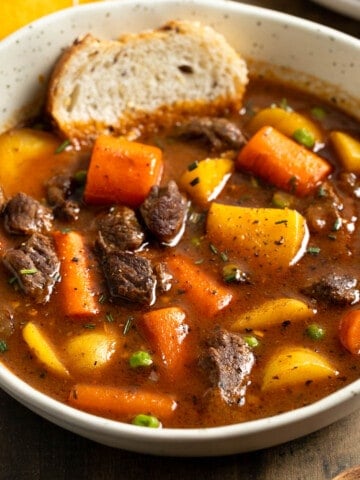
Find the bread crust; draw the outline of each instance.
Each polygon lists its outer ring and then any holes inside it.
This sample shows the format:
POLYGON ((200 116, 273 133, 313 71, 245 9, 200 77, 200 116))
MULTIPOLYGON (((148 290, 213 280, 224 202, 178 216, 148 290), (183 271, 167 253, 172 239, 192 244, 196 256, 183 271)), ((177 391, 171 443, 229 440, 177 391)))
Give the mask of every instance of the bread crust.
POLYGON ((65 137, 82 145, 91 145, 99 134, 127 135, 131 138, 137 137, 142 131, 170 125, 189 115, 216 115, 229 109, 236 110, 240 108, 248 77, 246 62, 227 42, 225 38, 210 27, 197 22, 183 21, 170 21, 159 29, 121 36, 118 40, 99 39, 90 34, 78 39, 63 54, 56 64, 49 81, 46 110, 55 127, 65 137))

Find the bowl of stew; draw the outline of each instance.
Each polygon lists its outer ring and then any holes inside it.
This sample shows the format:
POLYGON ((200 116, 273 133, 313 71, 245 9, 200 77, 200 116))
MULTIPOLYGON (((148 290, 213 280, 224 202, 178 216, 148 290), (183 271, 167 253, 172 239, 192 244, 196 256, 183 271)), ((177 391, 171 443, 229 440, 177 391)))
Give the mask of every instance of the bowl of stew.
MULTIPOLYGON (((358 221, 360 206, 360 97, 355 80, 360 74, 360 41, 317 24, 269 10, 233 2, 160 0, 156 2, 122 0, 76 7, 42 18, 0 42, 0 139, 2 204, 1 237, 0 386, 18 401, 45 418, 69 430, 109 446, 158 455, 199 456, 231 454, 269 447, 305 435, 340 419, 360 406, 360 329, 359 244, 358 221), (101 180, 90 170, 95 151, 75 147, 50 128, 42 114, 48 79, 58 57, 76 38, 89 32, 100 38, 116 39, 120 34, 155 28, 173 19, 202 21, 221 33, 247 61, 250 76, 241 110, 218 118, 202 118, 145 133, 134 142, 146 152, 162 156, 165 166, 159 186, 138 205, 108 200, 106 206, 87 201, 101 180), (151 213, 161 198, 165 201, 162 217, 171 225, 170 211, 177 205, 176 233, 161 233, 151 224, 151 213)), ((96 145, 101 157, 114 139, 96 145)), ((123 139, 115 139, 116 148, 124 148, 123 139)))

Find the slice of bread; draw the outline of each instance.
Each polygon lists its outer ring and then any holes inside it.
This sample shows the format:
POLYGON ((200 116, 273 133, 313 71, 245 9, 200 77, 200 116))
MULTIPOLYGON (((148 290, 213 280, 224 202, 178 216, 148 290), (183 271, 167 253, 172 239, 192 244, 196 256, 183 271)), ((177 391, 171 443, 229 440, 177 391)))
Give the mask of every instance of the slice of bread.
POLYGON ((56 65, 50 79, 46 109, 54 124, 63 136, 81 144, 90 145, 98 135, 104 133, 136 137, 139 132, 160 125, 168 125, 188 115, 214 115, 229 109, 238 109, 241 105, 243 95, 248 79, 246 62, 227 42, 223 36, 210 27, 197 22, 181 21, 171 21, 159 29, 126 35, 115 41, 98 39, 89 34, 74 43, 62 56, 56 65))

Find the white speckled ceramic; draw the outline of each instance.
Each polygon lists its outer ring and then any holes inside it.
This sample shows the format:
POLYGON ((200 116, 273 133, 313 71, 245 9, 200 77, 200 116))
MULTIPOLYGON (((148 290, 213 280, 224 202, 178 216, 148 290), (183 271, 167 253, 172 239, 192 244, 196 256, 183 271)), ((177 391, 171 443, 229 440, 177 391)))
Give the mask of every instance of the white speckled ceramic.
MULTIPOLYGON (((157 26, 172 18, 200 20, 211 25, 224 34, 231 43, 246 57, 255 60, 251 66, 267 60, 274 65, 271 69, 263 68, 268 73, 286 76, 291 82, 304 84, 309 89, 329 98, 335 96, 342 107, 359 116, 360 93, 356 79, 360 79, 360 41, 324 27, 276 12, 220 0, 166 0, 148 1, 121 0, 110 2, 98 3, 72 8, 41 19, 0 42, 0 131, 12 126, 39 107, 50 69, 63 48, 69 45, 77 36, 90 32, 103 37, 113 38, 126 31, 136 31, 157 26), (296 75, 288 68, 300 71, 302 75, 296 75), (323 86, 330 81, 335 88, 323 86)), ((350 413, 360 406, 360 380, 310 406, 269 418, 231 426, 206 429, 148 429, 104 419, 76 410, 47 397, 25 384, 0 364, 0 385, 10 395, 42 416, 63 427, 86 437, 110 446, 159 455, 206 456, 229 454, 268 447, 302 436, 331 423, 350 413)))

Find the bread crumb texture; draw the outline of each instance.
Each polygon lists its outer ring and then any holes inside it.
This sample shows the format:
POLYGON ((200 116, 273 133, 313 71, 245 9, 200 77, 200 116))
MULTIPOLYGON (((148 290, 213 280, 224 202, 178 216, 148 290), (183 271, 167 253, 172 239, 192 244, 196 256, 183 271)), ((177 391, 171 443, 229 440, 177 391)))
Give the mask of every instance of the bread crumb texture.
POLYGON ((159 125, 167 125, 187 115, 218 114, 223 110, 240 108, 244 91, 248 80, 248 73, 245 61, 227 42, 225 38, 210 27, 197 22, 173 21, 158 29, 135 34, 124 35, 118 40, 98 39, 89 34, 75 42, 62 56, 55 66, 50 79, 46 109, 55 125, 64 136, 82 144, 91 144, 99 134, 110 134, 133 135, 145 129, 152 129, 159 125))

